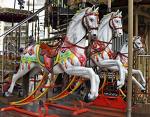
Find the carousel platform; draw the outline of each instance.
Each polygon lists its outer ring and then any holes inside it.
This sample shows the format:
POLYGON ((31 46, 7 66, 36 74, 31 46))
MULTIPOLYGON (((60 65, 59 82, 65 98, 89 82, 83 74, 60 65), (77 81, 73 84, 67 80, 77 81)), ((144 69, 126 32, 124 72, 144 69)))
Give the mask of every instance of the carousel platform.
MULTIPOLYGON (((69 96, 64 99, 62 99, 54 103, 54 105, 49 106, 48 109, 48 115, 42 117, 52 117, 50 116, 57 117, 78 117, 76 116, 81 117, 124 117, 126 116, 126 112, 122 111, 122 110, 110 108, 105 107, 89 106, 88 105, 88 109, 92 111, 90 111, 86 111, 82 113, 74 114, 76 112, 72 111, 75 107, 72 102, 75 102, 72 100, 74 100, 72 96, 69 96), (64 107, 68 108, 72 107, 72 110, 62 109, 61 107, 65 108, 64 107), (55 104, 59 104, 56 106, 61 106, 59 107, 61 108, 57 108, 56 109, 55 104)), ((39 101, 35 101, 37 102, 31 102, 30 104, 19 107, 19 109, 24 109, 26 111, 36 113, 36 114, 41 112, 45 113, 45 108, 43 107, 42 106, 40 112, 39 110, 40 104, 39 106, 39 101)), ((29 115, 14 111, 0 111, 0 117, 5 117, 3 116, 12 117, 31 117, 31 115, 29 115)), ((0 108, 9 107, 8 103, 16 98, 17 100, 17 97, 6 98, 2 97, 0 99, 0 108)), ((45 98, 41 99, 44 100, 45 100, 45 98)), ((86 106, 85 108, 87 108, 86 106)), ((78 108, 78 105, 77 106, 78 108)))
MULTIPOLYGON (((126 117, 126 112, 121 110, 112 108, 104 107, 93 106, 89 106, 88 109, 90 109, 93 111, 88 111, 80 114, 78 115, 74 115, 72 111, 59 108, 55 108, 52 104, 52 106, 49 106, 48 113, 48 114, 55 117, 74 117, 78 116, 79 117, 126 117)), ((142 117, 142 116, 146 117, 150 117, 150 104, 137 104, 137 105, 133 107, 132 112, 132 117, 142 117)), ((3 116, 12 117, 32 117, 29 115, 14 111, 0 111, 0 117, 5 117, 3 116)), ((22 106, 21 109, 24 109, 30 112, 38 113, 39 111, 39 101, 34 101, 36 102, 31 102, 30 104, 22 106)), ((62 105, 68 107, 74 107, 72 101, 73 103, 74 98, 70 95, 64 99, 62 99, 54 103, 57 104, 62 105)), ((7 107, 9 106, 8 103, 15 100, 15 99, 19 100, 20 98, 16 96, 11 97, 7 98, 1 96, 0 99, 0 108, 7 107)), ((41 107, 41 111, 44 113, 45 112, 45 108, 43 107, 41 107)), ((45 99, 46 98, 42 98, 43 102, 45 99)))

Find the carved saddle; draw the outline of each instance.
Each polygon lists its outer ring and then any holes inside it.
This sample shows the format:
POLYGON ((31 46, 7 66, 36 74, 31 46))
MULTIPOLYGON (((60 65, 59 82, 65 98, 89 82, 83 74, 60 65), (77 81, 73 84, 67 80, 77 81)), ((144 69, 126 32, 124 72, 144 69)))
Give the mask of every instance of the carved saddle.
POLYGON ((40 48, 41 50, 40 55, 43 55, 41 56, 45 55, 50 58, 55 57, 57 54, 59 49, 57 47, 53 47, 46 45, 48 44, 43 43, 41 45, 40 43, 40 48))
POLYGON ((60 49, 58 45, 50 46, 44 43, 40 44, 40 53, 39 53, 41 57, 42 55, 43 60, 42 61, 44 62, 42 62, 44 65, 48 70, 52 68, 53 67, 52 64, 53 66, 53 61, 54 59, 53 58, 57 56, 59 49, 60 49))

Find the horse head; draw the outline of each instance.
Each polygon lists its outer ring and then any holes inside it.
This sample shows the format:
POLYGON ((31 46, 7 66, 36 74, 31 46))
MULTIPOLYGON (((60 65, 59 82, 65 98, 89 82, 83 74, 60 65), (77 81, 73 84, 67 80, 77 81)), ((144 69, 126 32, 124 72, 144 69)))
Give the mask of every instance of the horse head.
POLYGON ((138 54, 145 54, 145 51, 144 46, 142 42, 142 38, 139 36, 134 36, 133 44, 134 50, 138 52, 138 54))
POLYGON ((69 24, 67 32, 68 41, 74 44, 79 45, 84 47, 87 44, 83 44, 86 40, 84 40, 88 38, 86 38, 87 34, 90 35, 91 38, 96 38, 98 33, 97 34, 98 30, 98 19, 99 21, 98 12, 98 8, 93 9, 93 7, 89 7, 87 8, 86 8, 75 14, 73 18, 72 16, 72 20, 69 24), (81 43, 82 42, 82 45, 81 43))
POLYGON ((121 37, 119 36, 123 35, 122 24, 122 12, 119 12, 119 9, 117 12, 113 12, 111 17, 109 21, 109 24, 111 28, 115 31, 115 36, 117 37, 121 37))
POLYGON ((88 33, 90 33, 92 38, 96 38, 97 37, 98 25, 99 20, 98 13, 98 8, 95 8, 95 10, 93 6, 92 8, 88 8, 86 11, 84 16, 82 20, 83 25, 86 29, 88 33))

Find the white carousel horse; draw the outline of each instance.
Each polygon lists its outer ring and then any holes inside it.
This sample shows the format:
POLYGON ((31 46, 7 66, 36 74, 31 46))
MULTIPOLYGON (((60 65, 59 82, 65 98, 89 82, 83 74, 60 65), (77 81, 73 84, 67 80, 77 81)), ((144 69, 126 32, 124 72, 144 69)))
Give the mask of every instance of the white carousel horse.
POLYGON ((90 92, 87 97, 91 100, 95 99, 98 95, 99 83, 100 83, 99 76, 94 72, 92 68, 85 67, 86 61, 85 49, 86 47, 86 39, 87 32, 92 38, 96 38, 97 35, 98 23, 97 9, 93 11, 92 8, 87 8, 85 9, 84 9, 79 13, 75 15, 69 25, 67 32, 67 34, 62 45, 58 48, 54 50, 50 49, 51 51, 50 53, 48 52, 50 51, 46 51, 46 54, 43 55, 39 54, 39 50, 43 51, 46 46, 47 48, 47 46, 43 44, 43 46, 39 45, 32 45, 27 48, 24 52, 24 55, 21 56, 21 62, 20 67, 17 73, 13 75, 12 82, 9 89, 8 90, 5 94, 7 96, 13 92, 14 86, 17 80, 36 67, 41 68, 42 66, 43 70, 45 67, 49 72, 53 72, 55 74, 63 73, 65 72, 70 75, 82 76, 90 80, 91 84, 91 87, 90 92), (52 57, 48 55, 53 53, 51 53, 51 52, 55 52, 56 53, 56 57, 54 57, 55 53, 52 57), (42 59, 43 60, 45 61, 43 63, 42 59), (54 59, 54 62, 50 62, 53 61, 54 59), (54 65, 51 64, 54 63, 54 65))
POLYGON ((121 17, 122 19, 122 12, 119 12, 119 10, 116 12, 112 12, 106 15, 101 19, 100 24, 98 28, 98 38, 97 40, 93 40, 93 43, 91 47, 91 58, 92 62, 91 63, 96 65, 100 67, 101 68, 108 68, 113 66, 117 66, 119 70, 120 81, 119 79, 117 82, 118 89, 119 88, 121 88, 124 84, 125 77, 124 68, 120 60, 114 60, 112 57, 112 44, 111 46, 112 40, 112 31, 115 31, 115 36, 121 37, 119 36, 123 35, 122 26, 121 17))
MULTIPOLYGON (((118 36, 122 35, 122 29, 121 18, 121 14, 120 12, 120 16, 113 17, 114 12, 113 14, 113 12, 109 14, 104 16, 101 21, 98 30, 98 41, 95 40, 93 44, 93 48, 95 48, 94 52, 94 56, 90 57, 92 58, 92 62, 101 67, 109 68, 110 67, 105 64, 101 64, 104 62, 101 60, 105 59, 109 66, 109 62, 111 66, 113 61, 112 62, 113 57, 112 46, 112 31, 115 31, 115 36, 118 36)), ((142 82, 142 86, 133 76, 133 81, 142 89, 140 90, 145 90, 146 81, 145 80, 141 71, 133 69, 133 74, 137 74, 140 78, 142 82)), ((125 77, 121 77, 121 75, 120 76, 120 82, 118 79, 117 84, 118 88, 120 88, 124 85, 125 79, 125 77)), ((121 70, 125 73, 127 73, 128 72, 126 68, 120 67, 121 69, 120 70, 118 65, 118 67, 115 67, 117 64, 114 63, 114 65, 112 65, 113 66, 117 69, 117 71, 120 71, 120 75, 121 74, 121 70)), ((136 38, 134 44, 135 46, 135 44, 140 47, 142 46, 142 43, 140 39, 137 39, 140 37, 134 37, 136 38)), ((119 62, 120 66, 120 59, 116 59, 117 61, 115 62, 119 62)), ((125 48, 127 49, 126 51, 129 49, 125 48)), ((144 52, 142 50, 140 51, 144 52)), ((139 48, 141 49, 143 48, 139 48)), ((124 64, 123 62, 122 64, 124 64)))
MULTIPOLYGON (((120 51, 118 52, 117 53, 115 59, 120 60, 123 64, 125 68, 125 73, 127 74, 128 72, 127 68, 128 70, 128 42, 126 42, 122 47, 120 51)), ((143 76, 142 72, 139 70, 133 69, 132 72, 133 75, 138 75, 140 79, 139 79, 141 83, 139 83, 133 76, 132 78, 133 82, 137 84, 137 87, 138 85, 141 89, 141 91, 145 91, 146 82, 144 77, 143 76)), ((134 52, 137 51, 137 54, 144 54, 145 52, 143 44, 141 40, 141 37, 139 36, 134 36, 133 47, 134 51, 133 49, 134 52)), ((110 69, 117 70, 118 72, 118 68, 116 67, 111 67, 110 69)))

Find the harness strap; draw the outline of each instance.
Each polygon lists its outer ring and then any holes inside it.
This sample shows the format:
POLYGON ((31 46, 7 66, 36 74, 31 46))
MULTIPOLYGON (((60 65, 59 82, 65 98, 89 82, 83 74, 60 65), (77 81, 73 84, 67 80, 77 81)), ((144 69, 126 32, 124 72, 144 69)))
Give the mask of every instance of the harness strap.
POLYGON ((112 29, 117 30, 118 29, 122 29, 122 27, 116 27, 113 21, 113 19, 118 18, 123 18, 121 17, 114 17, 109 20, 109 25, 112 29), (111 24, 111 20, 112 22, 112 27, 111 24))
POLYGON ((72 46, 65 46, 67 47, 62 46, 61 48, 68 48, 69 49, 73 47, 77 47, 83 49, 85 49, 89 46, 84 47, 77 45, 77 44, 83 40, 85 37, 86 39, 87 34, 85 34, 78 42, 74 44, 68 41, 68 37, 66 35, 64 42, 65 44, 65 42, 69 44, 70 45, 72 46))

